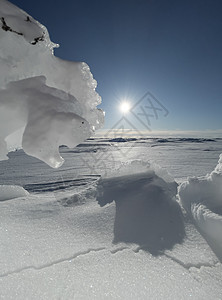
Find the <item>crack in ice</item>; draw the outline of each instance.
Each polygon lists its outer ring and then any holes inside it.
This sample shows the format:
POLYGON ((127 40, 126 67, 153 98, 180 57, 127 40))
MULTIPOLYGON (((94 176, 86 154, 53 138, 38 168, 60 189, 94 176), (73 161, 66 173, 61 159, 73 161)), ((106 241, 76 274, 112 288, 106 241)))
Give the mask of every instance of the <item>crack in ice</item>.
POLYGON ((164 253, 165 256, 170 259, 174 262, 175 262, 184 268, 188 271, 190 272, 191 267, 192 268, 201 269, 202 267, 206 267, 213 268, 219 265, 220 264, 219 262, 211 263, 205 262, 207 263, 185 263, 180 260, 179 259, 172 256, 168 254, 164 253))
POLYGON ((122 251, 127 250, 125 249, 131 250, 133 250, 128 247, 125 247, 123 246, 112 250, 110 250, 111 255, 112 254, 115 254, 122 251))
POLYGON ((2 274, 0 274, 0 278, 7 277, 7 276, 17 274, 27 270, 40 270, 54 266, 64 262, 70 262, 75 259, 79 257, 79 256, 83 256, 91 253, 92 252, 97 252, 102 251, 106 249, 105 247, 100 247, 102 248, 93 248, 80 252, 78 252, 72 256, 67 258, 61 259, 59 259, 50 263, 44 264, 40 266, 29 266, 15 270, 11 272, 6 272, 2 274))

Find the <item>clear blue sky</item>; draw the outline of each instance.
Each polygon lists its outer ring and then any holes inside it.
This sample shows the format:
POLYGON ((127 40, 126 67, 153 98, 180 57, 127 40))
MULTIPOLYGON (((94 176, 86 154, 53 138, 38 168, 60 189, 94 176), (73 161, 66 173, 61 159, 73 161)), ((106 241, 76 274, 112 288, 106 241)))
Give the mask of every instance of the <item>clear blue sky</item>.
POLYGON ((60 48, 55 51, 56 55, 66 60, 84 61, 88 63, 95 78, 98 82, 97 90, 104 100, 101 106, 106 112, 106 128, 111 128, 121 116, 118 109, 119 101, 125 97, 131 98, 131 103, 135 103, 149 90, 164 106, 169 112, 167 117, 160 116, 157 120, 152 119, 152 130, 159 130, 166 129, 173 130, 177 129, 188 130, 222 129, 222 0, 216 0, 114 0, 107 1, 68 0, 63 1, 51 0, 40 0, 36 1, 24 0, 13 0, 12 2, 30 14, 48 28, 52 41, 60 44, 60 48))

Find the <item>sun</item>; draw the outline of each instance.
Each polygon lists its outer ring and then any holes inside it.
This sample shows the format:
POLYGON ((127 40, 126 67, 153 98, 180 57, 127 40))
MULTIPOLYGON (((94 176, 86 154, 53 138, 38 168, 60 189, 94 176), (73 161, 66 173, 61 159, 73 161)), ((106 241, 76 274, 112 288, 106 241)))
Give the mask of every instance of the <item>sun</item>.
POLYGON ((120 107, 120 111, 125 114, 129 112, 131 108, 130 102, 128 101, 123 101, 122 103, 121 101, 120 107))

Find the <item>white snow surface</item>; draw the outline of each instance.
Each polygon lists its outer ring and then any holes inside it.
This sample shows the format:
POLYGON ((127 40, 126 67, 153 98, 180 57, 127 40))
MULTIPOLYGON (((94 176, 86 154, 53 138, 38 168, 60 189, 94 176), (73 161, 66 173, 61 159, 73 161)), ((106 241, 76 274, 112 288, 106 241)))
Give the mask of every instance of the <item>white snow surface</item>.
POLYGON ((25 190, 25 189, 20 186, 8 185, 0 185, 0 201, 4 201, 16 198, 24 197, 30 194, 25 190))
MULTIPOLYGON (((5 185, 17 184, 29 191, 29 195, 7 201, 0 201, 0 299, 7 299, 176 299, 222 299, 222 266, 219 254, 194 221, 192 215, 185 212, 176 197, 177 191, 177 182, 182 182, 185 178, 211 172, 215 168, 222 145, 222 139, 216 139, 211 141, 167 139, 163 142, 152 138, 126 142, 110 142, 104 139, 91 139, 72 150, 64 147, 60 148, 66 163, 59 169, 52 169, 37 159, 28 156, 21 150, 9 154, 10 160, 0 162, 0 182, 5 185), (155 160, 162 168, 152 167, 155 160), (166 169, 170 170, 171 176, 167 176, 166 169)), ((220 178, 220 164, 210 177, 220 178)), ((186 199, 193 203, 196 198, 192 196, 186 199)), ((197 186, 198 194, 201 188, 197 186)))
POLYGON ((219 161, 214 171, 207 175, 202 177, 193 177, 179 186, 179 194, 181 203, 188 213, 194 220, 197 226, 220 259, 222 261, 222 155, 220 155, 219 161))
POLYGON ((63 159, 59 153, 59 145, 74 147, 90 136, 98 128, 102 127, 104 115, 96 106, 101 103, 101 99, 95 90, 97 85, 86 63, 65 61, 54 56, 53 48, 58 46, 50 41, 47 29, 29 15, 6 0, 0 0, 0 39, 1 43, 0 52, 0 160, 7 159, 8 152, 22 147, 26 153, 43 161, 52 167, 56 168, 62 165, 63 159))

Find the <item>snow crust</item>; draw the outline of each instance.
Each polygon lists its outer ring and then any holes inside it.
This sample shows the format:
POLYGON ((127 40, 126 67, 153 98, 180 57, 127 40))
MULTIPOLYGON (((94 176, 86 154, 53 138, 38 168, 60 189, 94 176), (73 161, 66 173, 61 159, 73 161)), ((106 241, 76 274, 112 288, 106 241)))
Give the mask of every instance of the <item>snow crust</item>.
POLYGON ((91 135, 94 131, 103 125, 104 113, 95 107, 101 103, 101 99, 95 90, 98 83, 94 80, 87 64, 79 62, 72 62, 59 59, 53 55, 53 49, 58 46, 50 41, 47 29, 29 15, 12 4, 5 0, 0 0, 0 38, 1 42, 0 53, 0 149, 0 160, 7 159, 7 153, 14 149, 23 148, 26 153, 38 158, 52 167, 56 168, 62 165, 63 159, 59 153, 59 145, 74 147, 91 135))
POLYGON ((12 185, 0 185, 0 201, 4 201, 12 199, 21 197, 25 197, 29 195, 29 194, 23 187, 12 185))
POLYGON ((189 179, 185 182, 179 186, 179 195, 181 203, 188 213, 194 220, 197 226, 202 233, 205 237, 221 261, 222 259, 222 192, 222 153, 217 165, 214 171, 207 175, 203 177, 194 177, 189 179))
MULTIPOLYGON (((51 170, 47 165, 31 157, 26 156, 22 150, 10 153, 10 160, 0 162, 0 181, 5 184, 12 182, 23 185, 31 194, 21 199, 0 202, 0 217, 1 221, 0 232, 0 283, 1 297, 5 299, 57 299, 168 299, 173 300, 184 299, 222 299, 222 266, 212 249, 194 225, 189 215, 185 214, 175 197, 178 185, 160 167, 158 171, 152 165, 131 157, 148 157, 155 161, 159 156, 159 164, 167 169, 169 162, 174 178, 186 178, 190 173, 191 167, 195 165, 191 174, 198 176, 203 171, 202 167, 194 162, 207 161, 204 173, 213 168, 222 141, 198 143, 196 151, 190 150, 190 144, 184 143, 181 149, 176 143, 163 143, 161 156, 157 147, 150 147, 150 143, 140 143, 123 157, 121 153, 130 146, 121 142, 120 151, 115 151, 115 147, 105 146, 103 141, 92 141, 92 145, 87 141, 88 146, 84 145, 72 150, 65 148, 61 149, 66 161, 60 169, 51 170), (99 176, 94 173, 90 175, 91 168, 95 162, 95 157, 101 157, 101 162, 106 163, 111 154, 119 164, 119 168, 110 173, 115 168, 111 164, 107 175, 98 180, 99 176), (215 144, 216 151, 202 151, 215 144), (181 154, 183 150, 185 160, 178 165, 181 154), (84 165, 83 159, 88 159, 88 165, 84 165), (190 152, 197 156, 192 157, 190 152)), ((94 170, 100 173, 106 164, 100 164, 94 170)))

